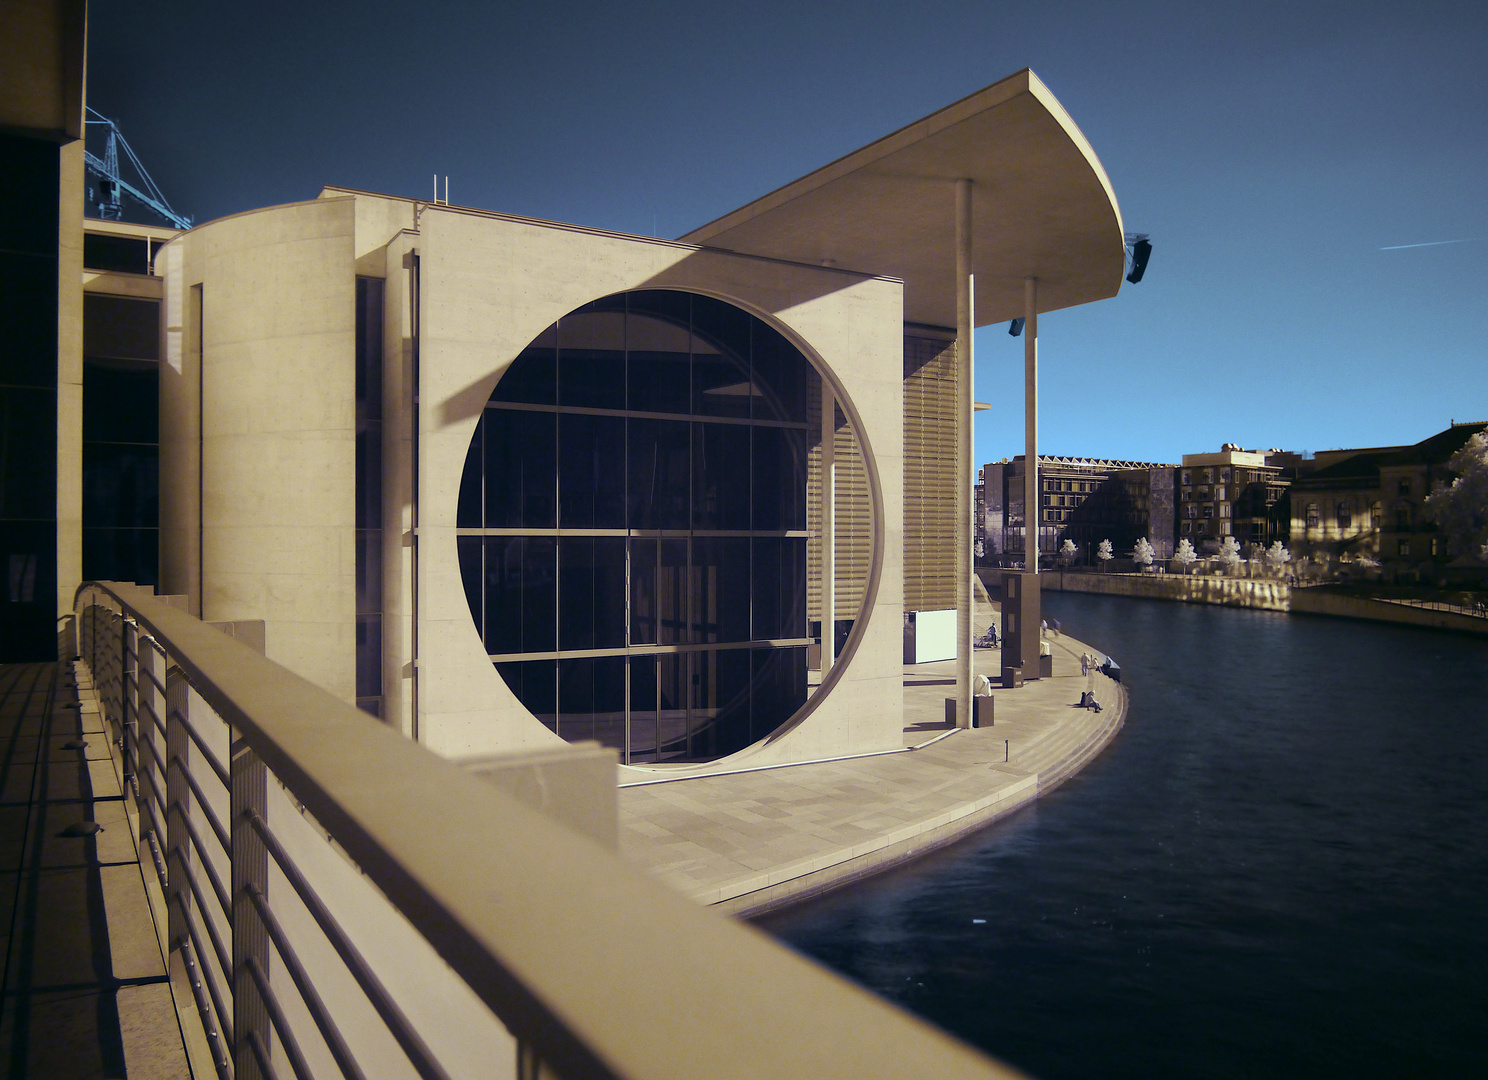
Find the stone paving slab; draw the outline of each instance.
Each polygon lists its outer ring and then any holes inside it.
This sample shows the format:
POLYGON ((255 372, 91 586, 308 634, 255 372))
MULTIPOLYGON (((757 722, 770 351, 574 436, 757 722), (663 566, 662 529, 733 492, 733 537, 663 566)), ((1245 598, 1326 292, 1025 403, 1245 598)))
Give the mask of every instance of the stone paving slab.
MULTIPOLYGON (((847 877, 856 877, 930 846, 939 846, 1030 801, 1095 756, 1123 723, 1126 697, 1120 686, 1103 676, 1095 676, 1096 693, 1105 708, 1100 715, 1077 706, 1088 679, 1080 675, 1079 656, 1091 648, 1074 639, 1054 637, 1054 678, 1030 682, 1016 690, 994 690, 996 720, 993 727, 945 734, 944 700, 955 688, 938 681, 954 675, 955 661, 905 667, 905 721, 907 742, 918 749, 849 759, 624 787, 619 792, 621 856, 698 901, 741 913, 760 910, 847 877)), ((978 651, 975 670, 992 676, 1001 670, 999 652, 978 651)))

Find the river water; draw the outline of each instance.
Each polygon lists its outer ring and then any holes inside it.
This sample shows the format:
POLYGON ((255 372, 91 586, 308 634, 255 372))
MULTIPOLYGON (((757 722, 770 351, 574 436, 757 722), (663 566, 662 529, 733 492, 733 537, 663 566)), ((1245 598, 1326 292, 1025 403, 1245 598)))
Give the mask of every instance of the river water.
POLYGON ((1488 1076, 1488 639, 1372 623, 1110 597, 1052 594, 1044 602, 1069 633, 1116 656, 1131 695, 1127 724, 1101 758, 1043 800, 940 853, 758 922, 787 944, 1038 1078, 1488 1076))

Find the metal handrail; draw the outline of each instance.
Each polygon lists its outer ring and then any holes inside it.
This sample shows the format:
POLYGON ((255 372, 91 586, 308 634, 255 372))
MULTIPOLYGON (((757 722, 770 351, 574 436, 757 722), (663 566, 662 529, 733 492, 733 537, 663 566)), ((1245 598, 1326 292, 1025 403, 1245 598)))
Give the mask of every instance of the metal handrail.
MULTIPOLYGON (((222 633, 133 586, 92 582, 79 587, 77 607, 96 595, 127 610, 186 674, 189 684, 524 1047, 533 1048, 546 1067, 567 1080, 598 1077, 656 1080, 801 1075, 830 1078, 932 1075, 943 1078, 1017 1076, 1004 1066, 783 948, 752 928, 707 911, 620 861, 613 852, 559 824, 222 633)), ((251 955, 243 959, 244 971, 261 990, 269 979, 251 955)))

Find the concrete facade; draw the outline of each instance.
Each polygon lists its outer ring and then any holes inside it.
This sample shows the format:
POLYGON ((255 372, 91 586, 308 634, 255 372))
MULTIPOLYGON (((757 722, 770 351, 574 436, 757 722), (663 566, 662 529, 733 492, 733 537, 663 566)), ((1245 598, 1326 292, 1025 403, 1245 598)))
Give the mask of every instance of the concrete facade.
POLYGON ((317 201, 255 211, 197 227, 162 249, 167 343, 162 388, 162 591, 188 594, 193 608, 212 620, 264 619, 269 656, 345 698, 353 698, 354 568, 351 548, 354 478, 352 295, 357 275, 384 278, 383 581, 383 691, 386 719, 447 757, 467 758, 558 741, 518 701, 491 665, 468 611, 455 544, 456 499, 468 448, 484 404, 511 361, 548 325, 594 299, 630 290, 664 288, 712 296, 743 308, 786 334, 830 385, 862 449, 869 478, 872 556, 861 609, 836 613, 855 622, 843 656, 805 705, 779 732, 734 757, 756 764, 901 746, 903 338, 902 283, 893 279, 747 257, 683 244, 330 188, 317 201))

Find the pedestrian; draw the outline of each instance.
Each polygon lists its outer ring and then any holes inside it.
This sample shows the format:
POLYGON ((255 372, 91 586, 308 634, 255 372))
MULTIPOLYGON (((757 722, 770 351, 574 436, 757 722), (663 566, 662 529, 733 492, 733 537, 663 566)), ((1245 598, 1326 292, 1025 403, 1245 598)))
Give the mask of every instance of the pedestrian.
POLYGON ((1061 622, 1056 618, 1052 619, 1050 624, 1055 637, 1061 636, 1061 622))

